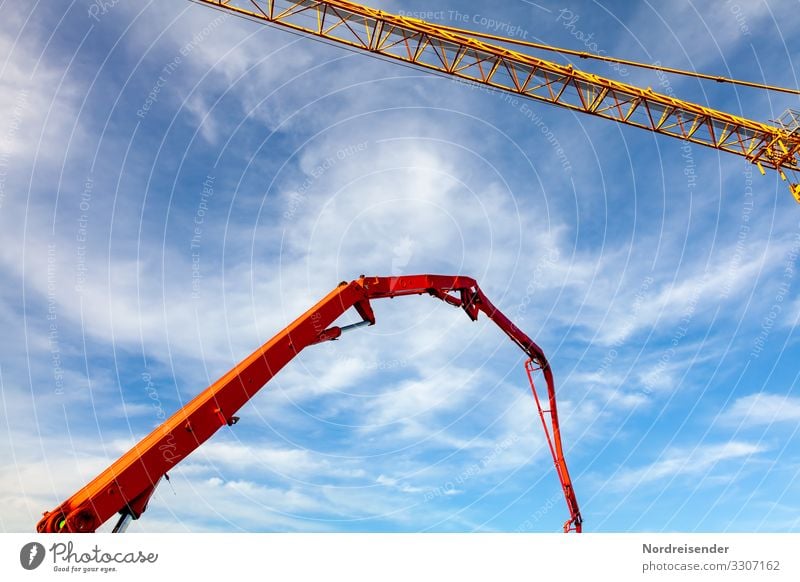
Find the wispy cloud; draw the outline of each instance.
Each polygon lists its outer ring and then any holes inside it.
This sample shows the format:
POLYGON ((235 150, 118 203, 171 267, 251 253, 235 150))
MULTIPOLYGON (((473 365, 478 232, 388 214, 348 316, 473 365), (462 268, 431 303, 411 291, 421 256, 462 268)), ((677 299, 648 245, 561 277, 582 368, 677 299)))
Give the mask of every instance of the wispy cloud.
POLYGON ((795 422, 800 421, 800 398, 788 395, 783 395, 772 393, 762 392, 737 398, 730 407, 722 412, 718 418, 722 423, 746 427, 770 425, 785 422, 795 422))
POLYGON ((666 450, 651 464, 638 468, 621 469, 611 479, 611 488, 628 490, 655 482, 666 482, 676 478, 694 476, 705 476, 711 470, 720 464, 745 457, 751 457, 767 450, 764 445, 738 441, 732 441, 722 444, 704 444, 693 447, 675 448, 666 450))

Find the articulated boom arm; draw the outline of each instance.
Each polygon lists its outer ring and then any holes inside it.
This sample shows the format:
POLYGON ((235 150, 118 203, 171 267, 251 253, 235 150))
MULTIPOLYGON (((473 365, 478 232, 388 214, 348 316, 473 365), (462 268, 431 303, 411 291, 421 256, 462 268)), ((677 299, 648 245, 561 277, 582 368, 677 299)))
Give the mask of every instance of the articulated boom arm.
POLYGON ((778 127, 734 115, 625 83, 602 77, 481 40, 463 31, 413 18, 389 13, 344 0, 194 0, 267 24, 272 24, 385 57, 500 90, 670 136, 742 156, 763 171, 767 168, 775 169, 785 181, 788 175, 791 193, 800 203, 800 185, 796 174, 800 169, 800 129, 793 127, 778 127))
POLYGON ((582 520, 562 450, 552 372, 541 349, 487 299, 473 279, 459 276, 416 275, 395 277, 362 277, 349 283, 343 282, 312 308, 267 342, 179 410, 83 488, 52 511, 46 512, 36 528, 43 533, 72 532, 93 532, 118 512, 122 517, 115 531, 122 531, 130 518, 137 519, 144 511, 160 479, 223 426, 231 426, 239 420, 234 414, 246 403, 276 374, 303 349, 311 345, 339 338, 348 328, 376 323, 369 300, 410 295, 429 294, 464 310, 473 321, 481 311, 500 327, 529 357, 528 372, 541 369, 547 385, 548 410, 543 410, 532 380, 531 385, 570 514, 563 531, 581 531, 582 520), (343 327, 333 326, 334 322, 352 306, 360 316, 363 322, 343 327))

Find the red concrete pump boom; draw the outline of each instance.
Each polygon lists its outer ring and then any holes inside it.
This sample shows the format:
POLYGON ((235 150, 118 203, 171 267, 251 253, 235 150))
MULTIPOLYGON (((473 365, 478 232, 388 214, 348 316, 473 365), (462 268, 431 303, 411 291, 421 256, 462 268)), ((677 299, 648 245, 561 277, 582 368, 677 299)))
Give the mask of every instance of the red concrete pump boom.
POLYGON ((571 517, 564 523, 564 531, 581 532, 582 520, 562 449, 552 371, 542 350, 489 301, 472 278, 459 276, 413 275, 394 277, 362 277, 349 283, 343 282, 312 308, 246 358, 169 418, 75 494, 43 517, 36 528, 41 533, 75 532, 93 532, 117 513, 121 515, 114 532, 124 531, 131 519, 138 519, 144 511, 160 479, 223 426, 231 426, 239 420, 234 414, 306 346, 337 339, 346 329, 376 323, 370 299, 429 294, 463 310, 474 322, 481 311, 501 328, 529 357, 526 367, 547 440, 571 517), (547 385, 548 409, 543 409, 532 380, 532 371, 541 370, 547 385), (333 326, 334 322, 353 306, 363 321, 349 326, 333 326))

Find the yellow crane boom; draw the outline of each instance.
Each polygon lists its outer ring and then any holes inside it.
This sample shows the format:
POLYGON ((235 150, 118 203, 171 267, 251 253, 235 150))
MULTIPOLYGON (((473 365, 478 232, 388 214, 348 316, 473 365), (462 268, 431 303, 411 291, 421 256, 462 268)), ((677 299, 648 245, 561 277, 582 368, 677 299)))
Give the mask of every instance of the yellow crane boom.
POLYGON ((784 181, 790 175, 789 186, 793 195, 800 203, 800 119, 780 127, 755 121, 583 71, 487 42, 453 28, 386 12, 343 0, 194 0, 267 24, 273 24, 371 53, 504 91, 637 127, 742 156, 764 173, 765 168, 775 169, 784 181))

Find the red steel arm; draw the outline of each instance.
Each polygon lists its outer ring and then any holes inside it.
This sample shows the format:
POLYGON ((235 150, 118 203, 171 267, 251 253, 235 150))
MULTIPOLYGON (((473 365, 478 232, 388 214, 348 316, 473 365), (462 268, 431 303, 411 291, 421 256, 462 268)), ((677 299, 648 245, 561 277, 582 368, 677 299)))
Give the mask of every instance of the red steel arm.
MULTIPOLYGON (((416 275, 396 277, 362 277, 349 283, 343 282, 317 304, 193 399, 75 494, 53 510, 44 514, 36 529, 43 533, 74 532, 93 532, 117 513, 122 516, 118 529, 131 518, 136 519, 143 513, 160 479, 223 426, 235 424, 239 419, 234 414, 306 346, 337 339, 344 329, 331 324, 352 306, 360 314, 363 324, 373 325, 375 321, 369 299, 419 294, 429 294, 464 310, 473 321, 481 311, 495 322, 530 358, 529 371, 541 368, 547 384, 552 437, 540 405, 539 410, 570 513, 570 519, 565 525, 565 531, 581 531, 581 517, 562 451, 552 372, 541 349, 489 302, 473 279, 459 276, 416 275)), ((540 400, 533 389, 537 405, 540 400)))
POLYGON ((570 515, 570 519, 564 523, 564 531, 582 532, 582 517, 564 456, 558 416, 554 380, 551 368, 542 349, 491 303, 473 279, 465 277, 454 277, 434 275, 419 275, 390 278, 375 278, 366 280, 365 284, 369 286, 369 296, 375 298, 424 293, 428 293, 464 310, 473 321, 477 319, 478 312, 482 312, 494 322, 529 358, 526 367, 531 387, 570 515), (547 387, 549 409, 543 411, 533 380, 533 371, 542 370, 547 387), (454 297, 450 292, 458 292, 458 297, 454 297))

